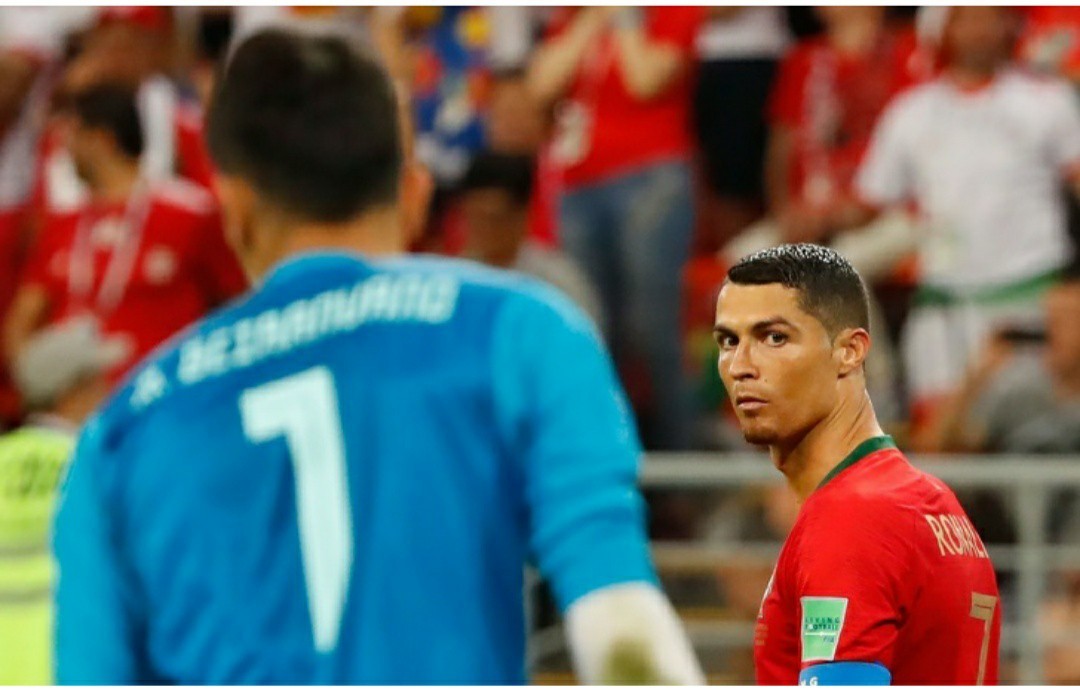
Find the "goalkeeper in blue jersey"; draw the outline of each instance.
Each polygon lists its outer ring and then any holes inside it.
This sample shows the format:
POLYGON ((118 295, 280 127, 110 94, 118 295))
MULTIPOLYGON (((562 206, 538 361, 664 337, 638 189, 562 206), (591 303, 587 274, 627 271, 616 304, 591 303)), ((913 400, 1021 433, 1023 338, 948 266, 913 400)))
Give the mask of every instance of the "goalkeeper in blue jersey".
POLYGON ((216 90, 208 118, 209 145, 220 172, 218 187, 232 239, 257 288, 181 335, 141 366, 83 431, 56 519, 58 682, 79 684, 168 683, 202 684, 517 683, 526 681, 523 567, 532 560, 554 587, 579 677, 587 683, 636 679, 691 684, 703 680, 682 628, 661 591, 649 556, 636 474, 640 451, 622 393, 592 325, 562 296, 537 282, 463 262, 403 255, 402 147, 393 89, 381 68, 340 39, 269 31, 252 36, 236 50, 216 90))

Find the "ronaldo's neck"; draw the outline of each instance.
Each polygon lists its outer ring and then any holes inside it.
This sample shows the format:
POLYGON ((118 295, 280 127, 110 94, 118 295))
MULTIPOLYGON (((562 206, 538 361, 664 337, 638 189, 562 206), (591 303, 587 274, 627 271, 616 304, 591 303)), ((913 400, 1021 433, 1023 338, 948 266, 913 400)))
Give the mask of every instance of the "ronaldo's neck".
POLYGON ((769 448, 775 466, 780 469, 802 503, 817 489, 832 469, 863 441, 884 434, 877 420, 868 394, 863 390, 860 396, 846 400, 798 440, 789 445, 774 445, 769 448))

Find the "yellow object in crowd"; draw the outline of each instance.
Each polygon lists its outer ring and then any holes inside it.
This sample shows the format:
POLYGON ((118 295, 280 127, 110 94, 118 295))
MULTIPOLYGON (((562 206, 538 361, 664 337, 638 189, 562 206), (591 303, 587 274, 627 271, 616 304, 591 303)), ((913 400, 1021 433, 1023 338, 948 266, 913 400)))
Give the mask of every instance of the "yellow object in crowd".
POLYGON ((52 642, 53 620, 52 597, 53 562, 49 546, 50 526, 59 483, 73 450, 73 436, 67 432, 43 427, 27 426, 0 437, 0 685, 47 685, 52 683, 52 642))

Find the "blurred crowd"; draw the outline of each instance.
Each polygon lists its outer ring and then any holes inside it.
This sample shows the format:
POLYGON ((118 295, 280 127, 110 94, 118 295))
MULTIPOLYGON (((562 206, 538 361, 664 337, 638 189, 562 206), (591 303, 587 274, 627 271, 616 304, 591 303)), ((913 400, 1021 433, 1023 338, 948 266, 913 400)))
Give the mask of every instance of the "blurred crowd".
MULTIPOLYGON (((750 251, 788 241, 826 242, 847 256, 870 284, 875 342, 867 377, 878 413, 904 447, 921 452, 1080 453, 1080 287, 1076 249, 1080 226, 1080 9, 1068 7, 604 7, 0 8, 0 430, 35 421, 73 427, 133 364, 178 330, 247 288, 216 205, 200 121, 218 72, 235 42, 266 25, 347 32, 380 56, 398 84, 412 125, 411 156, 415 251, 461 256, 540 277, 565 291, 594 319, 611 349, 650 450, 743 449, 718 378, 711 331, 715 297, 728 265, 750 251)), ((1080 538, 1075 499, 1065 498, 1052 530, 1059 541, 1080 538)), ((721 515, 705 522, 711 533, 735 533, 721 515)), ((995 506, 980 530, 1009 511, 995 506)))
POLYGON ((1074 255, 1074 191, 1080 191, 1080 117, 1073 86, 1080 77, 1080 13, 1069 8, 667 7, 109 8, 3 8, 0 21, 0 295, 6 375, 0 383, 0 416, 10 426, 28 413, 18 376, 18 355, 36 330, 73 319, 91 319, 124 355, 105 375, 111 382, 168 336, 246 287, 228 248, 212 192, 212 169, 201 140, 201 114, 230 45, 266 25, 347 32, 379 54, 399 84, 414 127, 413 152, 431 191, 411 203, 418 218, 415 250, 458 255, 540 276, 563 289, 596 319, 620 368, 648 448, 662 450, 739 447, 725 416, 710 330, 714 296, 727 265, 749 251, 788 240, 832 243, 854 262, 872 288, 876 339, 870 379, 876 406, 910 448, 921 450, 1075 450, 1075 391, 1057 391, 1078 378, 1071 337, 1046 311, 1076 314, 1075 287, 1066 280, 1074 255), (1008 434, 983 420, 1014 356, 1042 377, 1019 380, 1054 384, 1042 406, 1024 409, 1050 421, 1032 425, 1046 434, 1008 434))

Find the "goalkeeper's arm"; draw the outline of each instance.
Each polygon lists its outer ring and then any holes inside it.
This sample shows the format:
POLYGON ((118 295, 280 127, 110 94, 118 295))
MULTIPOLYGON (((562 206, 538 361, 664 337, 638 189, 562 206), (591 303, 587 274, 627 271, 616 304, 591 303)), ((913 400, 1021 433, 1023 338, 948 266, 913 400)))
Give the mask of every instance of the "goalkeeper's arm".
POLYGON ((567 634, 576 672, 581 682, 587 684, 671 684, 702 685, 705 680, 682 625, 665 595, 653 584, 641 582, 614 585, 593 591, 576 600, 567 610, 565 616, 567 634))

